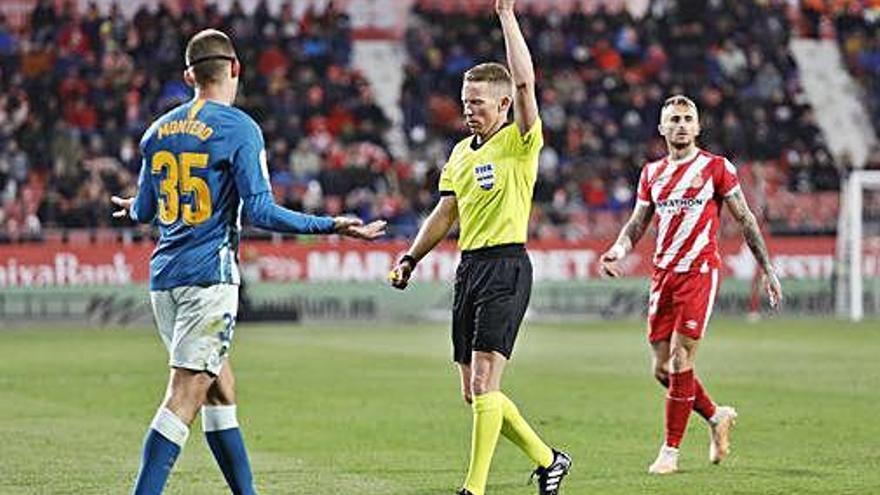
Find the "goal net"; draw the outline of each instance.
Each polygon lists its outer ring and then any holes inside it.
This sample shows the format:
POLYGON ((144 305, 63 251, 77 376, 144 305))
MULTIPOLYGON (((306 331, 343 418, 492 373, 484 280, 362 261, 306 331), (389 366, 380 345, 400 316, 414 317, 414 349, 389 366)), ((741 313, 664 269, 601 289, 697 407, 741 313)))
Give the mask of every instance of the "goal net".
POLYGON ((851 172, 842 184, 840 217, 838 222, 836 288, 836 305, 838 317, 846 318, 855 321, 880 316, 880 170, 860 170, 851 172))

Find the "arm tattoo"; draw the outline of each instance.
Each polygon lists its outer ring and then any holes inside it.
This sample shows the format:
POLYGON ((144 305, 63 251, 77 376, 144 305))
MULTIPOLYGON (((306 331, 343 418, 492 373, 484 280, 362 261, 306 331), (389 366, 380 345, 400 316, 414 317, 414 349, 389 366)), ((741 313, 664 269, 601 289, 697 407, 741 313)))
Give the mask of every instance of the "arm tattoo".
POLYGON ((738 191, 726 198, 726 202, 732 215, 740 224, 742 228, 744 237, 748 246, 765 273, 770 273, 772 270, 772 265, 768 251, 754 214, 751 212, 741 191, 738 191))
POLYGON ((653 214, 653 206, 646 205, 637 203, 630 218, 623 228, 616 243, 624 245, 627 249, 632 249, 644 234, 650 224, 653 214))

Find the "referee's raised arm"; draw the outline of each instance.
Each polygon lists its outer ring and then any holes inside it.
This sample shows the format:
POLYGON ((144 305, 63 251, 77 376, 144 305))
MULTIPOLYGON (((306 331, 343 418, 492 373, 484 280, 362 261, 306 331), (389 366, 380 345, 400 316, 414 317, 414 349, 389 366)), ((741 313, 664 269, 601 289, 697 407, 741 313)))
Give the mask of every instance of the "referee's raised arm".
POLYGON ((500 20, 505 41, 507 62, 514 84, 514 117, 521 134, 528 132, 538 118, 538 107, 535 89, 535 76, 533 64, 530 52, 522 33, 515 15, 515 0, 495 0, 495 8, 500 20))

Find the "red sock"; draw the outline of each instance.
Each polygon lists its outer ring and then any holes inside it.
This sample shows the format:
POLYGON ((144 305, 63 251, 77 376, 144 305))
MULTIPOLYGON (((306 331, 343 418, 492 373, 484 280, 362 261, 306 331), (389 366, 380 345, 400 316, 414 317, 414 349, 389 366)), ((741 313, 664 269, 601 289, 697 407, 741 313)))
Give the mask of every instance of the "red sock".
POLYGON ((670 373, 670 385, 666 402, 666 445, 675 448, 679 447, 687 425, 688 420, 694 404, 694 393, 695 383, 693 369, 677 373, 670 373))
POLYGON ((694 402, 693 409, 705 419, 708 420, 715 414, 716 408, 715 404, 711 399, 698 378, 694 375, 694 402))
MULTIPOLYGON (((695 397, 693 409, 695 411, 708 421, 715 414, 716 406, 702 385, 698 377, 694 376, 694 385, 695 397)), ((663 378, 656 378, 665 389, 669 389, 669 379, 668 376, 663 378)))

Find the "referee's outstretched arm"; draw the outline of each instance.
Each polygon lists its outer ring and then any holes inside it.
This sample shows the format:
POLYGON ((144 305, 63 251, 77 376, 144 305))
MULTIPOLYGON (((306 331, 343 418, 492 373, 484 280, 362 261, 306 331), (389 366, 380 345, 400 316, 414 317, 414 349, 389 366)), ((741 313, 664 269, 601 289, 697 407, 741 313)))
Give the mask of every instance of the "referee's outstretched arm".
POLYGON ((500 20, 505 41, 507 61, 515 87, 514 94, 514 117, 521 134, 527 133, 538 118, 538 107, 535 89, 535 74, 531 56, 515 15, 515 0, 496 0, 496 10, 500 20))
POLYGON ((405 289, 411 274, 417 263, 441 241, 445 238, 447 234, 454 224, 458 217, 457 201, 455 195, 442 195, 438 203, 421 227, 415 239, 405 255, 401 259, 389 276, 389 280, 392 286, 399 289, 405 289))

